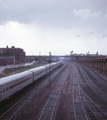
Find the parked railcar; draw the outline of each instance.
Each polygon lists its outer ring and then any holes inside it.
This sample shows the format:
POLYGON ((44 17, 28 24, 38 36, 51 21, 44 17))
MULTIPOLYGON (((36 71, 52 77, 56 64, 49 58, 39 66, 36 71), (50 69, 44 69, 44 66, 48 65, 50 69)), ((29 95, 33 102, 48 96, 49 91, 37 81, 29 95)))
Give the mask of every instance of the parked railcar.
POLYGON ((45 65, 46 69, 47 72, 45 73, 48 73, 59 66, 63 65, 62 64, 62 62, 56 62, 49 64, 45 65))
POLYGON ((26 86, 32 83, 33 81, 33 77, 32 72, 26 71, 24 72, 23 72, 13 75, 6 77, 0 79, 0 101, 4 100, 5 99, 16 92, 20 90, 26 86))
POLYGON ((33 77, 33 81, 35 81, 46 74, 46 68, 43 66, 35 68, 29 70, 31 73, 32 71, 33 77))
POLYGON ((55 62, 57 63, 53 63, 49 64, 39 67, 28 70, 24 72, 23 72, 13 75, 6 77, 0 79, 0 102, 12 95, 18 91, 22 89, 35 81, 44 75, 48 73, 59 66, 62 65, 62 62, 55 62))
POLYGON ((62 65, 62 62, 58 62, 55 64, 54 62, 54 69, 62 65))

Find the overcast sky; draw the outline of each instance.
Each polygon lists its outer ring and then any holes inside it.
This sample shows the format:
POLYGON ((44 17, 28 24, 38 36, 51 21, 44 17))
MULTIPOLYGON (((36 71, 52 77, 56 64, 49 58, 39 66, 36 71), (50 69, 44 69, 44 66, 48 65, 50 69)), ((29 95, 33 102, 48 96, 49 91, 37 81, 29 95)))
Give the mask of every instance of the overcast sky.
POLYGON ((99 54, 102 54, 107 55, 107 0, 0 0, 0 47, 4 48, 8 45, 9 47, 13 46, 22 48, 26 51, 26 55, 39 55, 40 52, 42 56, 43 55, 48 55, 51 50, 52 55, 65 55, 70 54, 71 51, 75 52, 73 53, 82 54, 80 53, 86 54, 89 50, 90 54, 94 54, 98 51, 99 54))

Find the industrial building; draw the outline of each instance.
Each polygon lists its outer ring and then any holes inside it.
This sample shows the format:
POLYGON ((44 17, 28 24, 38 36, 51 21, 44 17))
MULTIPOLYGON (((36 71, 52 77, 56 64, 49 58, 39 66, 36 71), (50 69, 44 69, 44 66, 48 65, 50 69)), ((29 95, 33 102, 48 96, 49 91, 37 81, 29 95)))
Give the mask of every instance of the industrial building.
POLYGON ((15 63, 16 64, 25 63, 25 53, 23 49, 19 48, 15 48, 15 46, 12 46, 10 49, 8 46, 5 48, 0 48, 0 63, 4 65, 9 64, 14 64, 15 63))

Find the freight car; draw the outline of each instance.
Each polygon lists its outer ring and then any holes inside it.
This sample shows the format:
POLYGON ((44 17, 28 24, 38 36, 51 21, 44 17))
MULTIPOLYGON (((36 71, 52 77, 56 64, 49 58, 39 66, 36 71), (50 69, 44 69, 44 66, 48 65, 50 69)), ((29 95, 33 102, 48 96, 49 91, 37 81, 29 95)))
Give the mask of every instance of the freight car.
POLYGON ((38 79, 51 71, 56 68, 60 66, 61 64, 62 66, 62 62, 55 62, 57 63, 53 63, 42 66, 28 70, 27 71, 16 74, 6 77, 0 79, 0 102, 4 100, 18 91, 22 89, 32 83, 38 79))

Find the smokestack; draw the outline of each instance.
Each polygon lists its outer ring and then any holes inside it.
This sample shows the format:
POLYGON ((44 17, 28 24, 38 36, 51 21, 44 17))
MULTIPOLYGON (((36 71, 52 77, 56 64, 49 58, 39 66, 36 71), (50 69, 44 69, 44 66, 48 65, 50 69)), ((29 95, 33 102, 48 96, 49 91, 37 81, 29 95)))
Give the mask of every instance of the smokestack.
POLYGON ((15 46, 13 46, 10 48, 15 48, 15 46))

